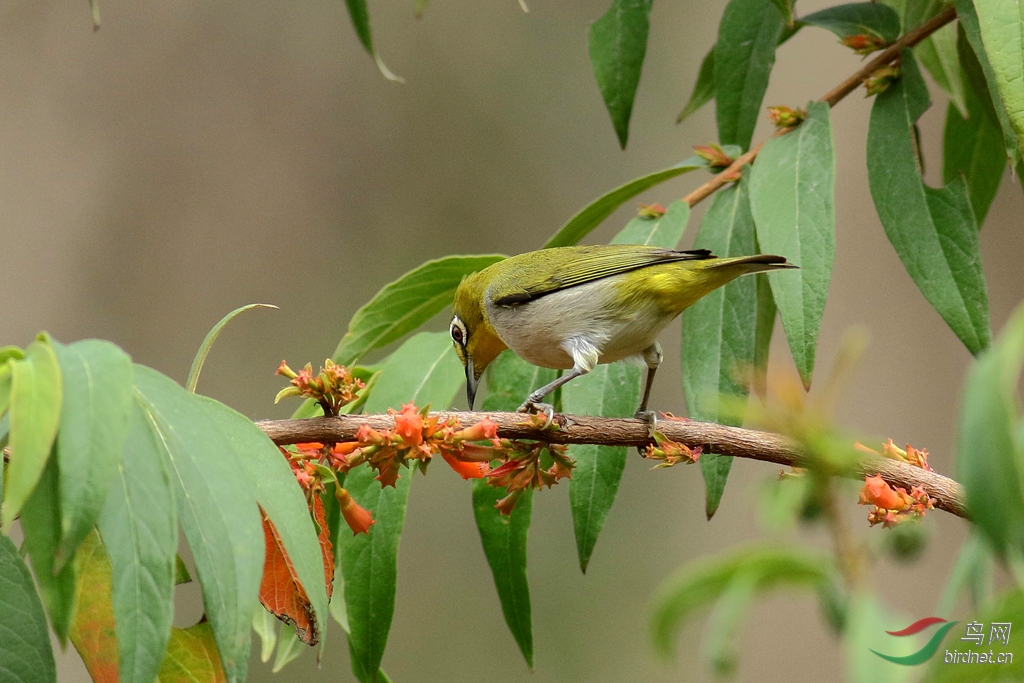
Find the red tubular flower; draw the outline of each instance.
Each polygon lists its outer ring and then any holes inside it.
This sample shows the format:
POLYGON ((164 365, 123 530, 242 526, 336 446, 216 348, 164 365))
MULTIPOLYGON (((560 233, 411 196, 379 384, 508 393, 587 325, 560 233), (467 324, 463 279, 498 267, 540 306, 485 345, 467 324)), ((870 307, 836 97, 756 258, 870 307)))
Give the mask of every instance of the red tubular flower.
POLYGON ((522 496, 525 489, 518 489, 508 493, 505 497, 498 501, 495 506, 501 514, 507 516, 511 515, 518 501, 522 496))
POLYGON ((864 486, 861 490, 859 504, 869 504, 886 510, 901 511, 909 508, 913 501, 903 488, 893 489, 879 474, 871 477, 866 477, 864 486))
POLYGON ((346 489, 340 487, 336 489, 336 497, 338 501, 341 512, 346 522, 352 530, 354 535, 361 533, 368 533, 370 526, 376 523, 370 512, 358 504, 351 496, 346 489))
POLYGON ((487 439, 493 439, 497 437, 497 433, 498 425, 488 417, 483 417, 485 418, 472 426, 455 432, 454 439, 464 441, 477 441, 487 439))
POLYGON ((364 445, 372 444, 375 445, 382 445, 385 441, 385 436, 364 423, 357 431, 356 436, 357 441, 364 445))
POLYGON ((422 416, 416 407, 411 402, 402 406, 401 412, 395 415, 395 432, 401 436, 406 446, 413 447, 417 446, 423 442, 423 420, 422 416))
POLYGON ((489 469, 487 463, 483 462, 465 462, 458 459, 450 454, 446 451, 442 451, 442 456, 452 469, 465 480, 481 478, 485 477, 489 469))

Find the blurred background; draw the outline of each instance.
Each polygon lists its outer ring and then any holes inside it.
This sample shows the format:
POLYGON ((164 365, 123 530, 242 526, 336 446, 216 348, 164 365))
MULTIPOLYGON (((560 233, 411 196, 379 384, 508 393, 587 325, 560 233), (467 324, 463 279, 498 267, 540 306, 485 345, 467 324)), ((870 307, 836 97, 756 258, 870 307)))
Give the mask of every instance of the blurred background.
MULTIPOLYGON (((586 26, 606 10, 609 0, 531 1, 528 15, 513 1, 436 0, 415 20, 412 1, 369 3, 378 52, 406 85, 385 81, 360 46, 339 0, 267 1, 100 0, 103 28, 94 34, 85 1, 11 0, 0 7, 0 184, 2 260, 0 344, 26 345, 41 328, 63 341, 95 336, 117 342, 135 358, 183 381, 198 343, 221 315, 246 302, 273 302, 282 310, 249 312, 226 329, 207 363, 198 389, 255 418, 286 417, 293 406, 273 406, 278 362, 317 362, 331 354, 351 315, 382 286, 427 259, 451 253, 514 253, 535 249, 584 203, 629 179, 676 162, 715 138, 713 104, 679 126, 674 123, 714 37, 725 2, 655 3, 648 52, 634 111, 628 151, 620 151, 587 61, 586 26)), ((717 517, 707 523, 698 468, 653 471, 633 456, 586 577, 579 573, 565 485, 536 496, 529 549, 537 668, 530 674, 506 629, 471 515, 469 486, 443 468, 415 481, 401 551, 397 607, 384 667, 395 681, 702 681, 712 677, 699 655, 705 630, 698 621, 684 631, 678 662, 658 662, 648 640, 649 598, 658 584, 684 562, 771 535, 758 528, 759 493, 779 468, 738 460, 717 517)), ((869 101, 858 91, 832 111, 837 155, 837 258, 821 336, 816 378, 826 375, 846 328, 867 325, 872 341, 838 409, 838 420, 877 446, 887 437, 930 450, 937 471, 952 473, 959 395, 971 356, 917 291, 884 237, 867 188, 864 153, 869 101)), ((739 681, 837 680, 844 668, 842 652, 808 595, 781 593, 757 604, 740 636, 739 681)), ((931 614, 965 534, 965 523, 938 511, 926 519, 931 541, 920 562, 908 567, 882 558, 871 580, 889 606, 915 618, 931 614)), ((981 235, 995 331, 1024 297, 1022 190, 1008 173, 981 235)), ((861 61, 826 31, 807 29, 780 49, 766 103, 802 106, 854 71, 861 61)), ((351 681, 342 633, 334 627, 321 669, 308 654, 275 677, 254 658, 250 681, 351 681)), ((682 414, 677 325, 662 338, 667 353, 652 406, 682 414)), ((945 100, 933 89, 934 105, 921 121, 928 180, 938 185, 945 100)), ((687 174, 639 199, 667 204, 707 178, 687 174)), ((199 616, 198 588, 186 586, 175 623, 189 625, 199 616)), ((59 657, 60 680, 75 683, 88 677, 73 649, 59 657)), ((634 213, 632 202, 589 238, 606 242, 634 213)), ((779 327, 771 356, 776 371, 794 373, 779 327)), ((858 533, 870 533, 852 491, 843 510, 858 533)), ((827 548, 820 531, 781 535, 827 548)), ((683 245, 690 245, 708 201, 696 209, 683 245)), ((805 0, 801 14, 834 3, 805 0)), ((771 132, 763 120, 755 141, 771 132)))

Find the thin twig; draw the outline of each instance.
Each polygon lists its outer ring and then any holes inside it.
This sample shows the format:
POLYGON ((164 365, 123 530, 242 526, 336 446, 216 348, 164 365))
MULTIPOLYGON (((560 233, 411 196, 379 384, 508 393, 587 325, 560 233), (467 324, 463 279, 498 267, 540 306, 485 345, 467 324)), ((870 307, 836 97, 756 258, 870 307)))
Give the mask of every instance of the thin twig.
MULTIPOLYGON (((652 442, 647 423, 642 420, 573 415, 557 415, 558 429, 541 430, 529 425, 522 413, 434 412, 442 421, 455 416, 464 425, 474 424, 486 416, 498 424, 498 436, 505 438, 531 439, 564 444, 592 444, 642 447, 652 442)), ((694 421, 661 420, 657 428, 669 439, 693 448, 698 446, 718 454, 758 460, 786 466, 811 466, 806 455, 794 441, 779 434, 694 421)), ((962 518, 968 518, 963 487, 950 478, 887 458, 866 457, 854 464, 846 474, 853 479, 878 474, 891 485, 902 487, 909 491, 915 486, 921 486, 935 502, 936 507, 962 518)), ((394 428, 394 415, 376 414, 256 422, 258 426, 278 445, 308 442, 336 442, 353 441, 360 426, 365 424, 379 431, 394 428)))
MULTIPOLYGON (((915 46, 936 31, 956 18, 955 7, 949 7, 928 21, 905 34, 878 54, 877 56, 819 99, 833 107, 851 93, 879 68, 896 60, 903 49, 915 46)), ((731 165, 710 180, 687 195, 683 199, 692 207, 728 183, 735 181, 744 165, 751 164, 765 143, 762 142, 733 161, 731 165)), ((774 133, 772 137, 788 132, 790 128, 783 128, 774 133)))

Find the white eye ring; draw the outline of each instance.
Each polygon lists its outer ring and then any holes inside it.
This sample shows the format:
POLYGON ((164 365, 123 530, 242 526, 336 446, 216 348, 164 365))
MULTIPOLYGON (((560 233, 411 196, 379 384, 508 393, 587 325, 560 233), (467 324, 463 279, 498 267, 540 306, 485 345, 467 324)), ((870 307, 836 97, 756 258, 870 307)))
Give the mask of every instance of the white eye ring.
POLYGON ((450 328, 450 334, 455 343, 459 344, 460 346, 465 344, 466 339, 466 335, 464 327, 461 321, 457 318, 453 318, 450 328))

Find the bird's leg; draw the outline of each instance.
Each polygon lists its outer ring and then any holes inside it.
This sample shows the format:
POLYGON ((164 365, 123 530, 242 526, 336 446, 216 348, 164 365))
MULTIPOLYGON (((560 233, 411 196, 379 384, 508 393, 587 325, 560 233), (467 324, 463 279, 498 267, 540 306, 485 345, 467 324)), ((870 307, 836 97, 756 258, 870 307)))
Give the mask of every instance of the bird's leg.
POLYGON ((517 412, 528 412, 532 411, 543 412, 547 417, 547 421, 544 426, 545 429, 553 422, 554 416, 554 409, 553 405, 541 402, 543 398, 551 393, 564 384, 573 379, 586 373, 587 372, 575 366, 573 369, 551 382, 532 392, 517 410, 517 412))
MULTIPOLYGON (((657 426, 657 417, 655 412, 647 409, 654 378, 657 370, 663 358, 663 353, 659 343, 655 341, 652 345, 643 351, 642 355, 648 367, 645 386, 640 405, 634 415, 635 419, 641 419, 647 422, 652 436, 657 426)), ((638 445, 637 450, 642 456, 644 451, 638 445)))
POLYGON ((531 410, 543 411, 547 416, 548 420, 544 427, 548 427, 554 419, 554 409, 552 405, 539 402, 546 396, 561 386, 575 378, 590 372, 597 363, 600 356, 600 350, 589 340, 582 337, 573 337, 564 342, 562 346, 573 358, 574 366, 570 371, 531 393, 523 404, 518 408, 518 412, 527 412, 531 410))

